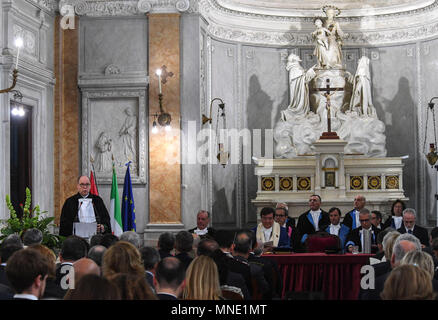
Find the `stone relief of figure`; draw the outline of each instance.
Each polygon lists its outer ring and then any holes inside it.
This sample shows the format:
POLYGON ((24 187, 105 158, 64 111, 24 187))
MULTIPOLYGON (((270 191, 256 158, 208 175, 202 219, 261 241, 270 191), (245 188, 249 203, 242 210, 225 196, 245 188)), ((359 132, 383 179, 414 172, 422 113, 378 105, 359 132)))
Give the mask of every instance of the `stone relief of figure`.
POLYGON ((97 148, 98 152, 96 158, 96 170, 99 171, 106 171, 111 170, 111 166, 109 157, 109 152, 111 151, 112 143, 112 139, 110 139, 108 135, 103 131, 99 136, 96 143, 95 147, 97 148))
POLYGON ((300 64, 301 60, 298 56, 294 54, 290 54, 288 57, 288 61, 286 69, 289 73, 290 102, 290 103, 286 110, 281 112, 281 116, 284 121, 286 121, 295 115, 306 115, 309 111, 309 90, 308 83, 312 80, 315 75, 313 68, 311 68, 306 72, 300 64))
POLYGON ((327 63, 326 68, 342 68, 342 52, 341 50, 343 42, 342 41, 344 34, 338 23, 334 17, 340 14, 340 10, 334 7, 328 6, 323 8, 323 9, 327 16, 327 19, 325 23, 324 27, 330 31, 328 35, 328 42, 327 63))
POLYGON ((328 37, 331 32, 323 26, 323 23, 321 19, 317 18, 315 21, 315 25, 317 29, 312 33, 312 37, 315 41, 315 48, 313 53, 317 58, 318 63, 317 66, 319 68, 324 68, 329 64, 328 55, 329 48, 328 37))
POLYGON ((369 66, 370 61, 368 57, 362 56, 359 61, 356 73, 353 80, 353 86, 352 97, 350 103, 350 111, 358 111, 358 115, 363 115, 376 117, 376 111, 373 105, 372 101, 371 80, 369 66))
POLYGON ((136 136, 137 117, 133 113, 130 107, 125 109, 126 119, 119 132, 119 136, 122 137, 124 149, 124 154, 127 160, 133 161, 136 154, 135 146, 136 136))

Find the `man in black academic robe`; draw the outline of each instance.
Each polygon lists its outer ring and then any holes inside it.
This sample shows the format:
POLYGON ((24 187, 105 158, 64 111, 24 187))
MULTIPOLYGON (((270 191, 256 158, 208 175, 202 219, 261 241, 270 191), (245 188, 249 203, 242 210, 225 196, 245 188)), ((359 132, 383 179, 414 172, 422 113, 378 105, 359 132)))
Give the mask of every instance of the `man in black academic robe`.
POLYGON ((309 204, 310 210, 305 212, 299 216, 296 230, 297 228, 298 239, 296 242, 300 245, 301 249, 300 251, 304 250, 305 241, 309 235, 316 233, 317 231, 321 231, 325 229, 330 223, 330 219, 328 213, 320 209, 321 201, 320 196, 316 195, 312 195, 309 200, 309 204), (318 228, 315 227, 315 220, 313 216, 318 220, 317 226, 318 228))
POLYGON ((204 210, 200 210, 197 214, 197 227, 188 230, 188 232, 197 234, 201 239, 206 238, 212 238, 214 239, 216 232, 215 228, 209 227, 210 217, 210 215, 208 211, 204 210))
POLYGON ((86 176, 81 176, 78 180, 78 193, 67 199, 64 204, 61 213, 59 234, 62 236, 69 236, 73 234, 73 222, 79 222, 78 214, 79 208, 79 199, 84 198, 92 199, 93 207, 97 225, 97 233, 111 233, 111 224, 109 215, 104 203, 100 197, 90 193, 90 179, 86 176))
POLYGON ((371 253, 377 252, 377 234, 381 231, 375 227, 371 222, 371 215, 368 209, 362 209, 359 215, 360 221, 361 226, 350 231, 347 237, 346 242, 346 252, 352 252, 352 246, 359 246, 359 252, 363 252, 361 236, 363 229, 371 230, 371 253))
POLYGON ((410 208, 407 208, 403 213, 403 222, 401 226, 397 231, 401 233, 401 234, 408 233, 412 234, 418 238, 424 247, 428 247, 429 245, 429 238, 427 229, 424 228, 420 226, 416 225, 415 220, 416 222, 416 217, 415 210, 410 208))
POLYGON ((346 226, 351 230, 353 230, 360 227, 359 216, 360 210, 361 210, 365 207, 366 201, 365 197, 361 195, 356 195, 354 199, 354 209, 346 213, 343 220, 342 224, 346 226))

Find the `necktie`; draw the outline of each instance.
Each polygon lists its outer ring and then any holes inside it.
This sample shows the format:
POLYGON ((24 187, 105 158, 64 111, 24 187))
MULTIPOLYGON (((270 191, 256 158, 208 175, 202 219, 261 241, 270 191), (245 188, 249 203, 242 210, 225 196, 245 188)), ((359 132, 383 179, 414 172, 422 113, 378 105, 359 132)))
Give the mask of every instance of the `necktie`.
POLYGON ((412 234, 412 230, 410 228, 408 231, 409 234, 412 234))
POLYGON ((369 230, 363 229, 363 248, 362 253, 371 253, 371 231, 369 230))

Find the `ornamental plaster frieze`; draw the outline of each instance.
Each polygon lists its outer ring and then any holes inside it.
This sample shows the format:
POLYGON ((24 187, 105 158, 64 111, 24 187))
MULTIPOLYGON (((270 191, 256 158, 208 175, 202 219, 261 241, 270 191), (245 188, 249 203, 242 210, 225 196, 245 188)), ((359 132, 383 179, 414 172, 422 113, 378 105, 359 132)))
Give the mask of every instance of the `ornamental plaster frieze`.
POLYGON ((191 13, 196 11, 197 4, 197 0, 117 0, 61 0, 59 3, 59 10, 65 6, 73 6, 76 14, 80 16, 100 17, 111 16, 130 16, 141 15, 147 13, 180 13, 184 12, 191 13))
POLYGON ((56 0, 25 0, 29 3, 34 5, 48 13, 54 14, 56 11, 58 7, 58 1, 56 0))
MULTIPOLYGON (((323 16, 322 10, 316 10, 308 17, 292 16, 276 16, 237 11, 226 8, 220 6, 217 0, 200 0, 199 7, 199 13, 207 20, 207 30, 209 34, 216 38, 231 41, 254 44, 284 46, 293 45, 313 45, 310 34, 313 30, 313 20, 315 16, 323 16)), ((348 16, 340 16, 336 19, 341 23, 346 34, 343 42, 347 45, 373 45, 403 43, 430 38, 438 36, 438 0, 427 6, 408 11, 360 17, 348 16)))

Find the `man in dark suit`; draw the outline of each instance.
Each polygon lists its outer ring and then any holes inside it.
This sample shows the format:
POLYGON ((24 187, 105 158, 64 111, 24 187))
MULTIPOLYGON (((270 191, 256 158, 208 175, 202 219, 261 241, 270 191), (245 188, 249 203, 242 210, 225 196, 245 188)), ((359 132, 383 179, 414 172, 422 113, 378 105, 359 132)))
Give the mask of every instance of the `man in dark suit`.
POLYGON ((146 274, 146 279, 153 291, 155 292, 154 281, 153 281, 155 276, 156 268, 158 263, 161 259, 157 249, 156 249, 152 247, 145 246, 147 247, 141 247, 140 252, 145 270, 146 274))
POLYGON ((77 187, 78 193, 67 199, 64 204, 61 212, 59 234, 62 236, 69 236, 73 234, 73 226, 74 222, 97 222, 97 233, 111 233, 111 224, 109 215, 103 201, 100 197, 90 193, 90 179, 86 176, 79 177, 77 187), (78 212, 84 210, 84 214, 87 213, 86 217, 78 212), (91 208, 88 204, 91 198, 91 208), (89 210, 85 210, 85 208, 89 208, 89 210))
POLYGON ((179 231, 175 238, 175 247, 176 253, 175 257, 179 259, 182 263, 185 270, 186 270, 193 259, 189 254, 190 250, 191 252, 193 248, 193 238, 192 234, 187 231, 179 231))
POLYGON ((72 235, 65 239, 62 245, 61 251, 59 255, 59 259, 61 263, 56 266, 55 279, 55 284, 59 287, 61 292, 59 297, 62 298, 66 293, 68 289, 67 286, 63 288, 63 284, 67 284, 63 281, 64 277, 68 275, 68 273, 73 272, 73 263, 82 258, 86 256, 87 252, 87 248, 82 239, 76 236, 72 235))
POLYGON ((188 232, 193 233, 200 237, 201 239, 207 237, 212 238, 214 239, 216 231, 213 227, 209 227, 210 219, 210 214, 208 211, 204 210, 200 210, 197 214, 197 227, 188 230, 188 232))
POLYGON ((288 208, 286 204, 284 203, 278 203, 276 207, 275 212, 274 220, 281 226, 285 228, 287 233, 290 240, 289 245, 292 249, 296 247, 297 237, 297 233, 295 223, 295 219, 288 216, 288 208))
POLYGON ((7 262, 12 255, 17 251, 23 249, 23 246, 18 243, 8 242, 4 242, 6 243, 2 243, 0 250, 1 263, 0 268, 0 284, 10 287, 10 283, 6 275, 6 271, 5 271, 7 263, 7 262))
POLYGON ((345 214, 345 216, 342 223, 346 226, 351 230, 353 230, 359 227, 360 227, 359 216, 360 210, 362 210, 365 206, 366 202, 366 198, 364 196, 360 195, 356 195, 354 199, 354 209, 345 214))
POLYGON ((181 261, 174 257, 166 257, 160 261, 157 265, 154 281, 155 289, 156 287, 157 297, 161 300, 178 300, 182 292, 185 276, 185 269, 181 261))
POLYGON ((39 300, 43 295, 45 290, 47 278, 51 268, 47 259, 44 258, 40 253, 35 250, 29 249, 23 249, 14 253, 8 261, 6 268, 6 273, 12 287, 16 293, 13 298, 15 300, 39 300))
POLYGON ((352 230, 348 235, 346 241, 346 252, 353 252, 353 246, 359 246, 359 252, 363 252, 369 244, 371 252, 367 253, 373 253, 377 252, 376 238, 379 231, 375 226, 371 224, 371 215, 369 210, 365 208, 362 208, 359 214, 359 221, 361 225, 357 228, 352 230), (370 236, 370 243, 367 245, 365 242, 365 230, 367 230, 371 233, 370 236))
POLYGON ((305 241, 309 235, 316 233, 317 231, 324 230, 330 223, 329 214, 326 212, 320 209, 321 203, 321 199, 319 195, 312 195, 309 200, 309 204, 310 210, 304 213, 299 216, 297 225, 298 241, 297 241, 300 245, 297 251, 303 251, 305 241))
POLYGON ((423 248, 429 246, 429 238, 427 229, 424 228, 420 226, 416 225, 415 220, 416 222, 416 213, 414 209, 410 208, 406 208, 403 212, 403 221, 402 225, 397 231, 401 233, 402 234, 407 233, 412 234, 417 237, 420 241, 422 245, 423 248))
POLYGON ((174 248, 175 242, 175 236, 173 233, 169 232, 165 232, 161 234, 160 235, 158 241, 158 251, 161 259, 164 259, 165 257, 169 257, 173 256, 171 252, 174 248))

